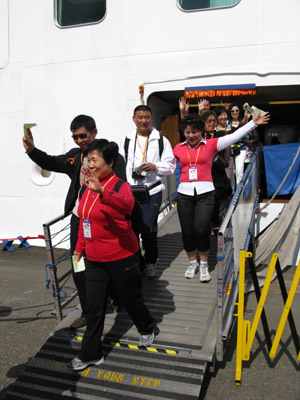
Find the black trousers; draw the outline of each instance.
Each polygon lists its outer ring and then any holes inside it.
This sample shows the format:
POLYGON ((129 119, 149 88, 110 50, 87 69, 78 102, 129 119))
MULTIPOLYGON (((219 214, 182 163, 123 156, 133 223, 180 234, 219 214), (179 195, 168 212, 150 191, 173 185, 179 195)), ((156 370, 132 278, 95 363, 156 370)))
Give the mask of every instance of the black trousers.
POLYGON ((137 328, 140 334, 147 334, 152 333, 155 326, 155 323, 148 309, 145 305, 141 291, 141 279, 138 270, 139 259, 137 254, 120 260, 102 263, 85 260, 86 268, 86 279, 88 303, 88 321, 86 330, 83 338, 82 347, 78 357, 83 361, 90 361, 102 358, 102 353, 101 338, 103 330, 105 317, 109 284, 111 283, 118 297, 137 328))
MULTIPOLYGON (((78 292, 78 295, 82 310, 82 316, 86 318, 87 314, 88 307, 87 298, 86 286, 85 275, 85 271, 74 273, 73 266, 72 264, 72 269, 73 278, 76 288, 78 292)), ((80 219, 72 213, 70 224, 70 239, 71 255, 73 255, 78 239, 78 235, 80 219)), ((72 263, 72 258, 70 262, 72 263)))
POLYGON ((211 221, 214 209, 215 201, 215 191, 210 192, 198 195, 190 196, 178 193, 178 213, 181 226, 183 243, 185 251, 191 252, 197 249, 202 252, 209 250, 210 246, 211 221))

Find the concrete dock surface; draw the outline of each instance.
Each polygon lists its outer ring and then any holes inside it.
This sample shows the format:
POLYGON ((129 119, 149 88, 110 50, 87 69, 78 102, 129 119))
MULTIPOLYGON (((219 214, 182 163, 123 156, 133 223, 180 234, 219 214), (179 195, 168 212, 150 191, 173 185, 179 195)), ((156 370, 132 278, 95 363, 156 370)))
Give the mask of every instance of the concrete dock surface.
MULTIPOLYGON (((15 246, 15 252, 1 251, 4 246, 0 245, 0 330, 1 336, 0 359, 0 399, 4 399, 7 389, 20 374, 25 366, 36 354, 60 322, 53 314, 53 305, 52 290, 45 290, 46 280, 45 266, 47 261, 45 248, 41 247, 19 248, 15 246)), ((260 323, 252 347, 250 361, 243 362, 242 379, 241 386, 235 386, 236 358, 236 325, 235 321, 226 346, 224 361, 217 364, 215 371, 207 371, 199 399, 211 400, 216 399, 271 400, 284 398, 291 400, 300 400, 300 368, 289 325, 286 323, 275 359, 271 360, 268 355, 268 351, 261 323, 260 323)), ((284 306, 278 281, 276 279, 271 285, 265 307, 266 314, 273 341, 284 306)), ((245 319, 252 321, 257 305, 255 294, 251 293, 245 298, 245 319)), ((298 286, 292 307, 292 311, 298 332, 300 332, 300 289, 298 286)), ((76 298, 64 311, 67 321, 78 315, 76 298)), ((295 271, 295 267, 290 267, 283 274, 287 290, 290 288, 295 271)), ((70 294, 75 289, 71 277, 65 285, 64 289, 70 294)), ((66 269, 70 267, 66 260, 60 268, 66 269)))

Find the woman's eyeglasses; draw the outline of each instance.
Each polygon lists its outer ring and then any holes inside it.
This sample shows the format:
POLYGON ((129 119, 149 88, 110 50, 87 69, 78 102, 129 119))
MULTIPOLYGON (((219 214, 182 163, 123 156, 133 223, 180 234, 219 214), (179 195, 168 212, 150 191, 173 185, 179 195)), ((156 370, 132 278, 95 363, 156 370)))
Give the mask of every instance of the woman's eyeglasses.
POLYGON ((238 110, 231 110, 231 113, 238 113, 240 111, 238 110))
POLYGON ((80 137, 80 139, 84 139, 87 138, 87 134, 83 133, 82 134, 74 135, 72 135, 73 140, 75 141, 79 139, 80 137))

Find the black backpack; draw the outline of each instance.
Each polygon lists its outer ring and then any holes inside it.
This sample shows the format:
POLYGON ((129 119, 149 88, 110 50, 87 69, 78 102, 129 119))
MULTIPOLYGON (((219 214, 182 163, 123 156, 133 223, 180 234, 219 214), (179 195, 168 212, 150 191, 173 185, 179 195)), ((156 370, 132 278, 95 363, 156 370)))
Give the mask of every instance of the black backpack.
MULTIPOLYGON (((131 219, 133 229, 135 230, 135 228, 140 226, 142 224, 143 220, 143 216, 141 208, 139 202, 135 198, 135 202, 134 207, 131 213, 131 214, 126 215, 127 220, 128 219, 131 219)), ((125 181, 121 180, 120 180, 115 184, 114 189, 114 191, 118 193, 121 187, 125 181)))

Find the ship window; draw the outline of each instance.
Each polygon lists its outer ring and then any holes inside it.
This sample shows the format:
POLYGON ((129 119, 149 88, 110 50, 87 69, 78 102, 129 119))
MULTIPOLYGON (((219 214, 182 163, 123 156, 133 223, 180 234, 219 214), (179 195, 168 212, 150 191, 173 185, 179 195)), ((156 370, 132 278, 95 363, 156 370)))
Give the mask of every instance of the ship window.
POLYGON ((106 0, 56 0, 55 3, 56 18, 57 22, 61 27, 65 27, 74 26, 99 22, 104 18, 106 11, 106 0))
POLYGON ((178 3, 181 9, 185 11, 197 10, 213 8, 229 7, 234 5, 238 3, 240 0, 178 0, 178 3))

